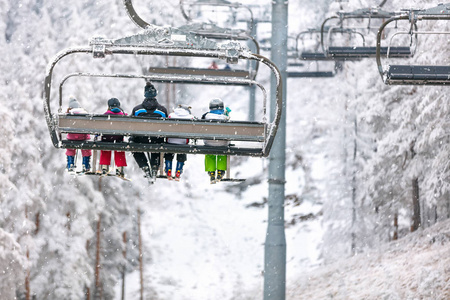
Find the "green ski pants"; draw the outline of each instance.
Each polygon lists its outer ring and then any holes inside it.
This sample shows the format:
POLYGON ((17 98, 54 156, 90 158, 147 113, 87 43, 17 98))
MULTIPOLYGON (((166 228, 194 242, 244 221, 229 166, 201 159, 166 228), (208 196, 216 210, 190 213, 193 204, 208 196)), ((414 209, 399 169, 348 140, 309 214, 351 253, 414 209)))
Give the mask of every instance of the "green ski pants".
POLYGON ((208 172, 213 172, 217 170, 222 170, 226 171, 227 169, 227 156, 225 155, 205 155, 205 171, 208 172))

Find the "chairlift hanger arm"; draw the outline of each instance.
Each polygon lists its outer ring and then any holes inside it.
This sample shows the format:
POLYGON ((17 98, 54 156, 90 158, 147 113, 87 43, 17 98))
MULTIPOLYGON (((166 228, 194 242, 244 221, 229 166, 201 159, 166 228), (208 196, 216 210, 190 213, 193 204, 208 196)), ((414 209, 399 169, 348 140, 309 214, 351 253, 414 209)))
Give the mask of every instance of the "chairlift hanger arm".
POLYGON ((324 44, 324 36, 325 24, 330 20, 334 19, 338 19, 340 17, 336 16, 332 16, 330 17, 325 19, 322 23, 320 32, 321 34, 320 41, 323 53, 325 53, 326 52, 324 44))
POLYGON ((127 13, 132 21, 139 27, 143 29, 144 29, 151 25, 150 24, 146 22, 138 15, 133 6, 132 1, 133 0, 124 0, 124 3, 127 13))

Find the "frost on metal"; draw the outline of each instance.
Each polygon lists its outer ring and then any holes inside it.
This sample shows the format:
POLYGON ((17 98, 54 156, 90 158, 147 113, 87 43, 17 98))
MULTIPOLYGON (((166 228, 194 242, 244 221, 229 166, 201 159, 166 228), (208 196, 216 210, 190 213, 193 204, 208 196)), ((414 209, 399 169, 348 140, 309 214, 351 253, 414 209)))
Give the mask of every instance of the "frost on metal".
MULTIPOLYGON (((216 50, 223 48, 222 44, 213 39, 226 39, 239 38, 243 39, 247 38, 244 31, 226 29, 218 27, 214 25, 206 24, 194 24, 192 25, 186 25, 179 28, 164 26, 164 27, 152 25, 148 26, 145 30, 137 34, 121 38, 111 40, 100 37, 95 37, 91 39, 89 44, 93 47, 94 51, 102 52, 108 46, 152 47, 161 47, 183 49, 216 50)), ((234 41, 232 46, 227 46, 228 50, 231 47, 248 51, 248 47, 239 43, 234 41)))

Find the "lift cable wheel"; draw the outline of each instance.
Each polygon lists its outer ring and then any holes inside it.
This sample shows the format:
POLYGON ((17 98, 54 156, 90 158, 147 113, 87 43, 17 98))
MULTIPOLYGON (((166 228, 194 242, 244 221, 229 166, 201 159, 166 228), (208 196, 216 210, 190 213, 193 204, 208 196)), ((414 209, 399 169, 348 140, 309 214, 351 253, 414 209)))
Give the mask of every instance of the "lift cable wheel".
POLYGON ((92 39, 89 47, 70 48, 62 51, 48 65, 44 83, 44 110, 53 146, 59 148, 92 149, 144 152, 159 152, 256 156, 264 157, 268 156, 276 134, 282 111, 282 97, 281 74, 275 64, 265 57, 251 52, 235 41, 224 44, 219 44, 200 36, 174 28, 149 25, 143 33, 114 40, 99 38, 92 39), (276 82, 276 108, 271 123, 266 120, 266 93, 263 85, 247 78, 216 76, 175 75, 171 74, 163 75, 99 74, 76 73, 77 76, 115 78, 138 78, 162 82, 179 82, 201 84, 242 85, 255 85, 261 88, 264 98, 263 122, 233 121, 228 122, 197 120, 152 119, 143 117, 104 115, 72 115, 62 114, 62 85, 67 79, 76 76, 69 73, 60 85, 58 113, 53 115, 50 104, 53 70, 59 61, 68 56, 81 53, 92 54, 93 59, 103 58, 110 55, 115 59, 128 55, 139 56, 162 56, 194 57, 222 59, 229 63, 236 63, 240 60, 258 61, 267 66, 274 75, 276 82), (112 143, 100 141, 69 141, 62 138, 63 134, 72 132, 93 134, 97 135, 118 133, 125 136, 169 137, 200 139, 230 140, 230 146, 216 147, 203 145, 143 144, 129 142, 119 143, 112 143), (246 147, 245 142, 251 142, 253 147, 246 147), (233 144, 236 142, 244 142, 244 146, 233 144))
POLYGON ((376 60, 381 79, 388 85, 450 85, 450 66, 434 65, 389 65, 386 70, 382 67, 381 56, 382 52, 381 39, 384 28, 391 22, 404 21, 409 21, 410 25, 410 31, 402 33, 416 36, 420 34, 450 34, 450 32, 422 31, 417 31, 417 22, 421 20, 450 20, 450 3, 442 4, 432 8, 423 10, 416 10, 412 9, 407 11, 401 15, 390 18, 383 23, 379 29, 377 36, 376 60))

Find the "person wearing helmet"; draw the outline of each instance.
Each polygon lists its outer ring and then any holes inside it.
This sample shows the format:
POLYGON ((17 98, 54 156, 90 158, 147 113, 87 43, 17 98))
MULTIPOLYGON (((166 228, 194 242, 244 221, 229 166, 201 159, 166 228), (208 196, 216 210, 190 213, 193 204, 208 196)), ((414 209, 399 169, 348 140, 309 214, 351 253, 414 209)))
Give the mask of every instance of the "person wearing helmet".
MULTIPOLYGON (((71 96, 69 99, 69 103, 67 111, 66 110, 67 114, 89 114, 84 108, 82 108, 80 104, 75 97, 71 96)), ((82 156, 83 172, 90 172, 90 160, 92 152, 90 149, 81 149, 82 156)), ((67 163, 67 171, 73 172, 75 167, 75 159, 76 149, 66 149, 67 163)), ((69 140, 83 141, 91 139, 89 134, 75 133, 68 133, 66 138, 69 140)))
MULTIPOLYGON (((164 118, 168 116, 167 109, 158 102, 156 98, 158 92, 151 82, 147 82, 144 91, 144 99, 142 103, 133 108, 132 112, 132 116, 137 117, 164 118)), ((139 167, 144 171, 145 175, 151 183, 154 183, 160 164, 160 153, 150 153, 150 167, 148 164, 149 162, 144 152, 133 152, 133 155, 139 167)), ((164 138, 143 136, 133 136, 130 140, 136 143, 164 143, 164 138)))
MULTIPOLYGON (((227 155, 211 155, 207 154, 209 155, 205 155, 205 170, 210 177, 210 181, 212 184, 222 180, 224 176, 227 169, 227 155), (217 172, 217 178, 216 175, 216 170, 217 172)), ((229 121, 229 115, 228 115, 231 110, 227 107, 225 109, 223 101, 219 98, 215 98, 210 101, 209 106, 210 111, 206 113, 202 116, 202 119, 209 120, 222 120, 229 121)), ((229 141, 223 140, 204 140, 204 144, 208 146, 227 146, 229 143, 229 141)))
MULTIPOLYGON (((189 119, 193 121, 194 117, 191 113, 191 107, 187 105, 183 104, 179 104, 169 116, 170 119, 189 119)), ((183 168, 184 164, 187 159, 187 154, 177 153, 177 163, 175 173, 175 180, 179 182, 181 174, 183 172, 183 168)), ((172 174, 172 162, 175 155, 174 153, 164 153, 165 165, 165 171, 168 180, 173 180, 172 174)), ((188 144, 190 139, 177 138, 167 138, 167 143, 172 144, 188 144)))
MULTIPOLYGON (((124 151, 114 151, 114 159, 116 167, 116 175, 121 177, 125 177, 124 169, 127 165, 124 151)), ((117 98, 112 98, 107 101, 108 108, 104 115, 126 115, 126 113, 122 110, 120 102, 117 98)), ((111 151, 106 150, 102 150, 100 154, 100 167, 104 175, 109 172, 109 168, 111 161, 111 151)), ((119 142, 123 142, 123 135, 102 135, 101 140, 103 142, 112 142, 116 143, 119 142)))

